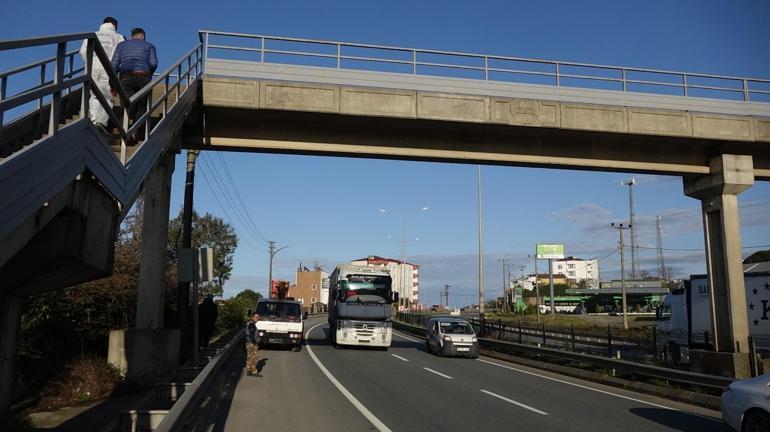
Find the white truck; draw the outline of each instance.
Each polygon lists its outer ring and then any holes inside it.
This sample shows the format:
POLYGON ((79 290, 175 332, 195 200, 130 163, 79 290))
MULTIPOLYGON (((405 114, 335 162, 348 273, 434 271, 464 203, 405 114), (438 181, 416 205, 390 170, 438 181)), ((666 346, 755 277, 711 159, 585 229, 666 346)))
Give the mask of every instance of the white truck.
MULTIPOLYGON (((665 297, 657 312, 657 354, 670 365, 689 361, 689 349, 709 349, 711 345, 711 315, 710 292, 707 275, 692 275, 689 281, 685 281, 684 287, 673 291, 665 297)), ((744 264, 744 272, 749 332, 754 341, 757 352, 770 352, 770 261, 762 263, 744 264)))

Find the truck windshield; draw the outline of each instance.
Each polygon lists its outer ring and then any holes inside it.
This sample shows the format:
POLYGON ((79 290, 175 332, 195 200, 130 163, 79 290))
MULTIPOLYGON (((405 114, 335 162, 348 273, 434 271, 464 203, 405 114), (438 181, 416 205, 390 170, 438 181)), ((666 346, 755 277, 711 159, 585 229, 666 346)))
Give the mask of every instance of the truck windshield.
POLYGON ((389 276, 375 275, 366 275, 352 274, 347 276, 347 280, 340 280, 340 299, 347 303, 374 303, 381 304, 390 303, 391 289, 391 279, 389 276))
POLYGON ((301 312, 299 304, 279 301, 262 301, 257 303, 257 309, 256 313, 259 315, 261 320, 277 321, 299 321, 301 317, 301 312))

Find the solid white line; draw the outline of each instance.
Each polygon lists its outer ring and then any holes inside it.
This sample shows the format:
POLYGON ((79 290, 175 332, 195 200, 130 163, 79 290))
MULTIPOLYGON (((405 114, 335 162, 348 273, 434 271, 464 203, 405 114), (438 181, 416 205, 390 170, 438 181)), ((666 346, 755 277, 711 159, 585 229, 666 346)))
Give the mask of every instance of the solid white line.
POLYGON ((402 333, 393 331, 393 334, 404 339, 415 342, 424 342, 419 340, 411 338, 402 334, 402 333))
POLYGON ((602 390, 579 384, 543 375, 520 369, 512 367, 481 359, 477 359, 478 361, 499 367, 542 378, 561 383, 589 390, 608 395, 620 398, 637 402, 651 406, 668 410, 680 411, 680 410, 634 398, 602 390))
POLYGON ((525 404, 516 401, 494 393, 483 389, 479 390, 484 393, 497 398, 515 405, 520 407, 534 412, 541 415, 548 415, 548 413, 534 408, 525 404))
POLYGON ((447 379, 453 379, 452 377, 442 373, 436 371, 426 367, 423 367, 425 370, 435 374, 443 377, 447 379))
POLYGON ((310 357, 324 374, 332 383, 355 407, 366 418, 381 432, 393 432, 382 422, 371 412, 336 379, 319 360, 314 353, 311 347, 307 342, 311 331, 325 323, 320 323, 307 331, 305 335, 305 346, 310 357))
POLYGON ((405 358, 395 354, 391 354, 392 356, 397 358, 403 361, 408 362, 409 360, 405 358))

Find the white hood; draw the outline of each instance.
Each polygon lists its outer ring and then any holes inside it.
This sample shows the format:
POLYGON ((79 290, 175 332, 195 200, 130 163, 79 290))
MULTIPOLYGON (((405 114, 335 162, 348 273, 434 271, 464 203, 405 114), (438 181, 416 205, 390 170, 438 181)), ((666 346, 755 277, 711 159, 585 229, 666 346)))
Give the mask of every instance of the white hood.
POLYGON ((109 23, 104 23, 100 25, 99 30, 101 32, 115 32, 116 30, 113 24, 108 22, 109 23))

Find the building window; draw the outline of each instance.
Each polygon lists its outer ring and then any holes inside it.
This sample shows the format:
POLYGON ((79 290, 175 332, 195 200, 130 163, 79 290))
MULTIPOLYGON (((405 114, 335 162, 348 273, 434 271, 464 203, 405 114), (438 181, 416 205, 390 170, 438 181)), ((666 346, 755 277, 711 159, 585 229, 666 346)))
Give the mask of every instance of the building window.
POLYGON ((568 276, 575 276, 575 272, 573 271, 568 271, 568 276))
POLYGON ((575 264, 568 264, 568 268, 570 269, 574 269, 575 268, 575 264))
POLYGON ((563 267, 560 263, 557 268, 559 270, 561 270, 563 267))
POLYGON ((316 284, 312 284, 311 287, 312 290, 316 290, 317 288, 316 284))
POLYGON ((313 304, 317 303, 317 301, 316 297, 311 297, 311 304, 313 304))

